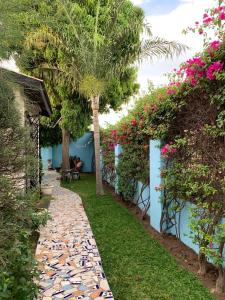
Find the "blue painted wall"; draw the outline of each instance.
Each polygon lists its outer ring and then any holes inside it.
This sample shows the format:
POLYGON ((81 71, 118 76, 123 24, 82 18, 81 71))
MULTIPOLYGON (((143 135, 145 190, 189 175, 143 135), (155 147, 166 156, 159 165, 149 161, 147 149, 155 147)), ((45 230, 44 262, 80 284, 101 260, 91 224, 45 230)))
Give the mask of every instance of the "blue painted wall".
POLYGON ((52 161, 52 147, 48 147, 44 148, 41 148, 41 154, 42 162, 42 166, 43 170, 47 170, 48 166, 48 159, 51 159, 52 161))
MULTIPOLYGON (((92 132, 87 132, 80 138, 75 141, 70 142, 69 150, 70 156, 75 156, 80 157, 84 164, 82 170, 84 172, 93 172, 94 151, 93 134, 92 132)), ((47 169, 47 161, 48 159, 52 159, 53 166, 54 168, 59 167, 61 166, 62 160, 62 146, 61 144, 59 145, 55 145, 51 147, 41 149, 41 155, 43 167, 43 169, 47 169)))
MULTIPOLYGON (((162 211, 161 195, 161 191, 156 191, 156 187, 160 186, 163 182, 163 181, 160 175, 160 170, 163 166, 163 160, 161 156, 161 142, 158 140, 151 140, 150 143, 150 197, 151 201, 150 212, 150 225, 154 228, 160 233, 160 222, 162 211)), ((190 202, 185 202, 184 208, 181 212, 180 217, 180 240, 186 245, 192 249, 198 254, 199 248, 197 245, 193 243, 190 237, 189 218, 190 220, 190 209, 193 204, 189 203, 190 202)), ((176 235, 176 230, 174 226, 167 232, 176 235)), ((177 213, 177 224, 179 216, 177 213)))
MULTIPOLYGON (((121 145, 117 144, 115 147, 115 167, 119 166, 118 165, 119 160, 119 156, 122 152, 122 148, 121 145)), ((118 193, 118 175, 116 175, 115 186, 115 192, 118 193)))
MULTIPOLYGON (((193 242, 190 236, 190 228, 189 226, 191 214, 190 211, 191 207, 194 207, 194 204, 191 203, 186 201, 184 202, 180 200, 180 202, 183 202, 184 206, 180 213, 180 240, 186 245, 192 249, 197 253, 199 252, 199 246, 193 243, 193 242)), ((176 232, 175 227, 172 227, 168 232, 174 235, 176 235, 176 232)), ((176 217, 176 221, 178 225, 179 222, 179 215, 177 212, 176 217)))
MULTIPOLYGON (((150 207, 147 213, 150 217, 150 223, 153 228, 160 232, 160 222, 162 211, 161 195, 161 191, 157 191, 156 187, 159 187, 163 182, 163 181, 160 175, 160 171, 163 166, 164 162, 161 156, 161 141, 157 140, 150 140, 150 150, 149 154, 150 172, 150 184, 148 188, 144 192, 144 197, 148 197, 150 192, 150 207)), ((197 253, 199 252, 199 246, 193 243, 192 239, 190 237, 190 229, 189 225, 191 216, 190 209, 193 205, 192 203, 185 201, 184 206, 180 214, 180 240, 186 245, 197 253)), ((115 165, 118 165, 119 158, 119 154, 122 153, 122 148, 119 144, 115 148, 115 165)), ((142 186, 142 182, 138 182, 136 193, 134 199, 135 204, 140 194, 142 186)), ((176 230, 174 226, 167 232, 173 234, 171 235, 176 235, 176 230)), ((176 217, 178 222, 179 215, 177 213, 176 217)), ((118 192, 117 185, 115 187, 115 191, 118 192)), ((140 205, 139 205, 140 209, 144 208, 140 205)), ((224 224, 225 219, 221 220, 224 224)), ((225 257, 225 250, 224 255, 225 257)), ((225 267, 225 261, 224 264, 225 267)))
POLYGON ((161 142, 157 140, 151 140, 150 143, 150 155, 149 159, 150 167, 150 197, 151 201, 150 210, 150 223, 153 228, 160 232, 160 222, 162 211, 161 195, 161 191, 157 191, 156 188, 159 187, 162 182, 162 180, 160 174, 160 170, 162 166, 162 161, 160 152, 160 148, 161 142))

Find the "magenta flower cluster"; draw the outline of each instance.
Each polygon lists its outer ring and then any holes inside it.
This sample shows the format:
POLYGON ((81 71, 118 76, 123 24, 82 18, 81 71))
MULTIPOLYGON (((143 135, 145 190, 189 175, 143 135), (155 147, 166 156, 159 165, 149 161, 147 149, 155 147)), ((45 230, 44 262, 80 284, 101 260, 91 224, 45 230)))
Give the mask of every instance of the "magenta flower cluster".
POLYGON ((220 41, 216 40, 214 41, 209 44, 209 48, 207 49, 211 49, 216 50, 220 47, 221 43, 220 41))
POLYGON ((193 86, 195 86, 198 82, 204 75, 204 68, 206 64, 202 59, 201 57, 195 57, 193 58, 188 60, 182 68, 184 71, 186 75, 186 79, 185 81, 189 83, 193 86))
POLYGON ((172 82, 169 84, 169 85, 167 89, 167 94, 170 95, 175 94, 178 90, 179 86, 180 88, 181 83, 178 81, 174 82, 176 81, 172 82))
POLYGON ((223 63, 219 61, 212 63, 209 67, 207 71, 206 75, 209 80, 214 80, 215 78, 216 73, 218 73, 222 71, 224 63, 223 63))
POLYGON ((167 144, 163 146, 161 150, 161 155, 165 155, 164 156, 175 153, 177 150, 177 149, 173 147, 169 144, 167 144))
POLYGON ((206 12, 203 16, 203 23, 207 24, 215 20, 213 19, 215 18, 210 17, 206 12))
POLYGON ((208 15, 208 13, 205 13, 203 16, 203 24, 208 24, 212 22, 216 19, 223 20, 225 20, 225 8, 224 6, 220 6, 216 8, 212 11, 211 15, 208 15))

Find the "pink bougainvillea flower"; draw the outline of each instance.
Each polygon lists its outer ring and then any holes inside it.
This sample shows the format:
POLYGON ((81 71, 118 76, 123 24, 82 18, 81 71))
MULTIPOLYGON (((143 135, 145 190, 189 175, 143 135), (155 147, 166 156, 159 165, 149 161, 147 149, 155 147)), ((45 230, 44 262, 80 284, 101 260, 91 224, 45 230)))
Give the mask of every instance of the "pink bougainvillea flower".
POLYGON ((217 50, 220 46, 221 44, 221 42, 217 40, 214 41, 209 44, 209 48, 217 50))
POLYGON ((212 59, 213 58, 214 58, 215 55, 214 54, 215 51, 218 50, 221 44, 221 42, 219 41, 214 41, 210 43, 208 48, 207 51, 212 59))
POLYGON ((221 20, 225 20, 225 12, 221 12, 219 16, 220 21, 221 20))
POLYGON ((195 78, 191 78, 189 81, 192 86, 196 86, 198 82, 195 78))
POLYGON ((195 57, 193 58, 188 60, 187 62, 191 65, 195 64, 199 66, 204 67, 205 66, 205 62, 203 61, 201 57, 195 57))
POLYGON ((197 25, 199 25, 199 22, 197 21, 194 23, 197 25))
POLYGON ((219 13, 224 10, 224 7, 223 6, 219 6, 219 7, 214 9, 214 13, 219 13))
POLYGON ((205 19, 204 18, 203 23, 207 24, 213 21, 214 21, 214 19, 210 17, 209 17, 205 19))
POLYGON ((137 122, 136 119, 133 119, 131 122, 132 127, 133 126, 137 126, 137 122))
POLYGON ((215 73, 218 73, 222 71, 224 63, 223 63, 219 61, 212 63, 209 67, 207 71, 207 78, 210 80, 214 80, 215 78, 215 73))
POLYGON ((206 64, 201 57, 194 57, 194 58, 187 60, 187 62, 183 65, 182 69, 184 72, 184 73, 186 76, 185 82, 188 83, 189 83, 193 86, 195 86, 201 78, 205 76, 205 66, 206 64))
POLYGON ((176 93, 176 90, 171 88, 168 88, 166 92, 168 95, 171 95, 176 93))
POLYGON ((163 146, 161 150, 161 155, 166 157, 167 156, 170 154, 174 154, 177 150, 176 148, 171 146, 170 144, 167 144, 163 146))
POLYGON ((114 150, 114 144, 110 144, 109 146, 109 150, 114 150))
POLYGON ((167 144, 163 146, 161 150, 161 154, 163 155, 168 153, 169 149, 169 144, 167 144))
POLYGON ((111 130, 111 135, 115 136, 116 134, 117 136, 117 131, 115 130, 111 130))
POLYGON ((209 17, 207 13, 204 13, 203 18, 204 19, 209 17))

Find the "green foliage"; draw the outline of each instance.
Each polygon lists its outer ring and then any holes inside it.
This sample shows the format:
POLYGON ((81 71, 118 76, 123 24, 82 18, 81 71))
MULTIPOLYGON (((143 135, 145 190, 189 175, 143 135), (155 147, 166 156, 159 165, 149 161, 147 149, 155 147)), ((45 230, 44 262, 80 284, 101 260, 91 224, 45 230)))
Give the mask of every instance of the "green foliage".
POLYGON ((111 135, 113 134, 112 133, 110 127, 106 128, 108 129, 102 129, 101 132, 102 151, 102 155, 103 163, 104 167, 105 167, 109 170, 114 171, 115 169, 115 153, 114 148, 116 141, 116 137, 111 135))
POLYGON ((33 152, 33 146, 29 139, 29 133, 21 125, 21 121, 18 113, 15 107, 15 100, 12 91, 5 81, 1 79, 0 84, 0 101, 1 105, 0 120, 0 136, 1 140, 0 151, 0 271, 0 298, 5 300, 12 299, 22 300, 27 299, 33 300, 37 292, 37 287, 33 280, 37 274, 37 270, 30 243, 30 238, 33 232, 39 228, 39 226, 45 223, 48 215, 45 211, 37 213, 36 208, 36 203, 38 199, 38 194, 33 192, 25 193, 20 187, 21 181, 24 185, 25 178, 24 169, 27 176, 32 179, 35 167, 34 161, 31 157, 33 152))
POLYGON ((3 179, 1 175, 0 182, 0 205, 1 209, 0 216, 0 234, 1 238, 0 247, 0 267, 1 271, 0 280, 0 298, 5 300, 12 299, 17 299, 19 300, 28 299, 32 300, 37 293, 37 287, 33 279, 38 275, 37 270, 37 265, 32 252, 30 239, 34 231, 38 229, 40 225, 44 225, 49 218, 48 212, 44 211, 36 212, 36 203, 38 199, 38 193, 29 193, 24 195, 20 195, 11 184, 9 180, 3 179))
POLYGON ((80 83, 79 91, 89 99, 90 99, 91 96, 95 96, 102 95, 104 90, 104 82, 99 80, 93 75, 85 75, 81 82, 80 83))
POLYGON ((90 114, 91 116, 91 111, 89 103, 88 105, 83 101, 85 101, 83 97, 79 95, 76 98, 68 100, 64 100, 63 103, 61 111, 62 120, 61 125, 62 127, 67 129, 71 134, 73 138, 77 138, 83 135, 91 123, 90 114))
POLYGON ((62 142, 62 132, 59 123, 61 116, 60 109, 56 108, 53 108, 53 112, 50 117, 41 117, 40 128, 40 144, 42 147, 46 147, 59 144, 62 142))

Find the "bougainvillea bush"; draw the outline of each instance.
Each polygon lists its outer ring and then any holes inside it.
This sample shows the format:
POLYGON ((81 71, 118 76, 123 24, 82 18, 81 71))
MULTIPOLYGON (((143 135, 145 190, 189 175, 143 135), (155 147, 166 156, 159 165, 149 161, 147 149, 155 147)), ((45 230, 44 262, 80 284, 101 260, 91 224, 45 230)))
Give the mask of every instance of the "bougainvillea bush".
MULTIPOLYGON (((117 136, 115 143, 122 144, 123 151, 118 168, 118 173, 121 177, 119 185, 119 190, 126 194, 128 181, 133 179, 143 181, 148 180, 148 160, 147 147, 149 138, 162 140, 161 154, 165 162, 164 167, 160 172, 163 179, 163 184, 155 189, 162 189, 163 215, 161 221, 161 225, 170 214, 171 207, 179 212, 183 206, 183 201, 190 201, 194 204, 191 209, 190 234, 194 242, 199 245, 199 256, 200 274, 206 274, 206 260, 213 261, 218 268, 218 278, 216 286, 217 292, 225 292, 225 271, 222 264, 224 260, 225 226, 222 221, 225 216, 225 87, 225 1, 218 1, 218 5, 214 8, 206 11, 201 21, 196 21, 193 28, 188 28, 186 32, 191 31, 204 36, 204 51, 183 63, 178 70, 174 70, 170 77, 170 84, 166 87, 157 89, 137 102, 135 109, 112 130, 117 136)), ((165 231, 167 226, 161 226, 165 231)))

